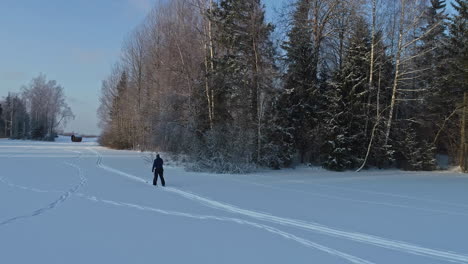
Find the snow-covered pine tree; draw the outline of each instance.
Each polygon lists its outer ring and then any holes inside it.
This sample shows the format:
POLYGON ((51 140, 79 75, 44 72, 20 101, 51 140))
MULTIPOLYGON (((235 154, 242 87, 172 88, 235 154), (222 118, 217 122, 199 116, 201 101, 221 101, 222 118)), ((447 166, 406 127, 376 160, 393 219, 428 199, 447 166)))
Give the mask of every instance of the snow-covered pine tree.
POLYGON ((418 48, 421 55, 417 58, 416 63, 418 64, 421 78, 418 81, 422 88, 427 90, 426 94, 430 94, 440 84, 436 81, 441 74, 441 65, 443 62, 443 58, 447 56, 444 50, 444 43, 447 41, 445 31, 446 33, 446 22, 447 16, 445 13, 445 6, 446 8, 445 0, 430 0, 430 6, 426 7, 425 18, 425 24, 421 32, 429 32, 422 37, 418 48))
POLYGON ((447 77, 452 84, 453 88, 455 88, 455 93, 467 91, 468 79, 468 4, 468 0, 454 0, 455 2, 451 4, 457 13, 452 18, 449 27, 450 37, 448 47, 450 59, 450 73, 447 77))
POLYGON ((121 74, 120 79, 116 87, 117 94, 114 97, 112 101, 112 106, 110 114, 110 125, 112 128, 107 136, 109 141, 110 146, 119 149, 130 149, 132 145, 129 139, 133 132, 129 127, 128 116, 130 114, 127 107, 126 93, 128 92, 128 78, 125 69, 121 74))
POLYGON ((449 40, 446 46, 448 55, 445 65, 447 68, 447 73, 444 77, 445 82, 440 97, 445 98, 445 102, 443 112, 447 121, 444 125, 443 130, 444 137, 447 141, 450 156, 453 158, 452 161, 456 160, 460 139, 459 135, 460 131, 460 117, 457 110, 462 105, 463 93, 468 91, 468 4, 468 0, 453 0, 452 5, 456 12, 450 20, 449 29, 449 40))
POLYGON ((325 168, 332 170, 341 171, 351 168, 357 165, 351 148, 353 139, 348 130, 347 122, 350 118, 351 113, 347 111, 344 102, 343 94, 338 86, 334 86, 333 83, 327 87, 324 97, 329 108, 320 115, 323 123, 324 135, 324 141, 321 147, 320 154, 321 165, 325 168))
POLYGON ((400 162, 399 167, 408 170, 422 170, 422 155, 421 150, 418 145, 418 138, 415 130, 411 127, 398 134, 403 136, 402 140, 398 140, 399 148, 399 152, 404 157, 398 159, 400 162))
MULTIPOLYGON (((210 76, 211 86, 216 87, 213 98, 216 103, 213 108, 213 132, 206 133, 205 144, 210 145, 207 140, 219 141, 214 137, 222 137, 224 141, 235 142, 242 142, 242 148, 234 148, 221 144, 215 154, 224 158, 217 159, 227 164, 232 163, 258 163, 262 158, 262 142, 266 109, 273 94, 273 80, 275 76, 274 53, 273 45, 270 39, 270 35, 273 30, 273 25, 265 22, 265 12, 260 0, 221 0, 211 11, 209 17, 213 27, 212 39, 215 55, 210 62, 213 66, 210 76)), ((213 158, 209 151, 203 151, 206 155, 205 159, 213 158)))
MULTIPOLYGON (((424 32, 429 31, 429 33, 422 38, 418 48, 421 56, 417 58, 416 62, 420 77, 417 83, 418 88, 424 90, 422 91, 424 102, 415 114, 417 114, 417 118, 422 126, 419 133, 422 138, 434 138, 437 132, 446 117, 447 100, 443 95, 445 87, 444 83, 444 79, 447 74, 446 59, 448 55, 445 45, 447 42, 446 28, 447 16, 445 13, 445 0, 431 0, 429 5, 425 13, 425 24, 422 30, 424 32)), ((439 143, 441 151, 446 150, 447 146, 445 141, 434 142, 439 143)))
POLYGON ((422 140, 420 143, 420 147, 422 151, 422 170, 428 170, 428 171, 437 169, 436 151, 436 147, 431 143, 433 142, 429 142, 426 140, 422 140))
POLYGON ((397 156, 401 155, 403 157, 398 157, 399 162, 398 166, 406 170, 432 170, 436 169, 435 148, 432 144, 425 140, 421 140, 416 129, 412 126, 408 126, 405 130, 401 129, 399 135, 398 139, 397 144, 398 151, 397 156))
POLYGON ((422 49, 429 51, 419 60, 420 68, 426 68, 426 71, 422 73, 423 77, 420 82, 426 90, 425 95, 425 108, 421 111, 419 120, 427 125, 421 128, 421 138, 426 138, 430 135, 432 147, 437 147, 435 152, 448 154, 452 163, 456 161, 459 148, 459 138, 460 126, 458 112, 463 96, 463 92, 468 90, 467 86, 468 78, 468 53, 467 49, 468 35, 467 29, 468 7, 468 1, 455 1, 452 5, 457 12, 448 22, 449 35, 446 34, 447 17, 444 13, 445 1, 433 0, 427 12, 427 28, 436 25, 435 30, 431 31, 428 37, 422 39, 422 49))
POLYGON ((269 120, 267 124, 265 124, 264 135, 262 139, 262 158, 259 164, 269 167, 277 169, 290 166, 292 164, 296 150, 294 139, 294 130, 290 123, 289 117, 291 108, 286 105, 287 101, 283 99, 287 91, 284 90, 274 97, 269 107, 269 111, 266 113, 265 120, 269 120))
POLYGON ((419 42, 415 46, 412 51, 415 55, 415 61, 405 66, 409 68, 402 79, 407 81, 401 84, 404 97, 403 100, 414 100, 412 101, 404 101, 400 106, 399 112, 400 118, 395 127, 399 134, 406 135, 402 143, 401 141, 397 142, 396 147, 397 155, 405 161, 400 161, 404 168, 414 170, 426 170, 435 169, 435 152, 433 146, 423 139, 428 138, 432 139, 436 134, 444 119, 444 110, 443 112, 445 98, 441 95, 444 88, 442 81, 447 72, 444 63, 444 59, 447 55, 443 46, 446 41, 445 28, 445 22, 446 16, 444 13, 445 1, 441 0, 431 0, 429 5, 424 12, 424 25, 420 31, 422 35, 419 42), (417 101, 423 103, 412 103, 419 98, 424 101, 417 101), (415 143, 407 142, 414 139, 415 143))
POLYGON ((357 166, 361 163, 360 158, 364 157, 366 149, 361 146, 365 146, 367 141, 365 128, 366 122, 366 107, 368 103, 368 80, 369 58, 371 46, 369 29, 367 24, 363 18, 358 18, 354 24, 354 28, 349 41, 349 45, 342 68, 338 70, 330 85, 326 94, 328 109, 325 114, 326 130, 326 140, 322 152, 322 163, 324 167, 335 170, 340 170, 353 168, 357 166))
POLYGON ((295 147, 298 149, 301 159, 301 163, 306 162, 306 154, 313 142, 310 132, 317 122, 314 109, 318 95, 316 93, 317 80, 316 71, 314 63, 314 57, 319 55, 314 53, 312 30, 309 18, 311 4, 311 0, 298 0, 294 5, 295 9, 291 19, 291 28, 287 35, 287 39, 282 46, 286 53, 284 61, 287 67, 286 73, 284 77, 284 87, 285 91, 280 99, 284 109, 282 113, 284 121, 284 128, 293 134, 295 147))
MULTIPOLYGON (((12 139, 26 139, 29 135, 29 118, 24 101, 16 94, 11 94, 9 93, 5 100, 5 107, 4 112, 6 128, 5 130, 6 136, 12 139)), ((38 137, 38 139, 42 139, 45 132, 45 128, 40 131, 42 137, 38 137)))

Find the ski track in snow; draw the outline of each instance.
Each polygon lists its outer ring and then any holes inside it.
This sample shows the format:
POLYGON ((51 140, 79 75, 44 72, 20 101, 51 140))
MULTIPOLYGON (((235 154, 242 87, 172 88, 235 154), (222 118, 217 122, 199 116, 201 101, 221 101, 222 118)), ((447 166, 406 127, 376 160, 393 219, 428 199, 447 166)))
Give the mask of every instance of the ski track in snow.
MULTIPOLYGON (((80 178, 80 182, 68 190, 55 200, 47 205, 30 213, 13 217, 4 221, 0 222, 0 226, 6 225, 22 219, 28 218, 40 215, 46 212, 55 208, 59 205, 64 202, 81 187, 88 181, 83 174, 81 167, 74 164, 67 162, 63 163, 76 169, 77 169, 79 178, 80 178)), ((48 191, 12 184, 10 184, 1 177, 1 181, 13 187, 17 187, 26 190, 30 190, 36 192, 42 193, 47 192, 54 192, 52 191, 48 191)), ((80 153, 77 158, 79 159, 81 154, 80 151, 76 153, 80 153)))
MULTIPOLYGON (((259 220, 281 225, 293 227, 316 232, 323 234, 372 245, 384 248, 426 257, 434 258, 455 263, 468 263, 468 256, 454 252, 432 249, 409 243, 402 241, 392 240, 362 233, 350 232, 332 228, 317 223, 281 217, 240 208, 232 205, 213 200, 191 193, 176 188, 166 187, 164 190, 199 203, 208 207, 246 216, 259 220)), ((103 169, 123 176, 142 183, 148 183, 144 179, 107 166, 102 163, 102 155, 94 149, 87 148, 98 156, 97 166, 103 169)))
MULTIPOLYGON (((444 214, 463 216, 468 216, 468 213, 463 212, 459 212, 444 210, 434 209, 423 207, 418 207, 393 203, 372 201, 356 199, 343 197, 339 196, 313 192, 301 190, 293 188, 283 187, 279 187, 268 184, 242 180, 237 178, 229 178, 228 180, 242 183, 247 184, 258 186, 271 189, 278 190, 293 191, 291 192, 303 193, 312 196, 320 197, 330 199, 346 201, 361 203, 378 205, 392 207, 407 209, 423 211, 444 214)), ((456 206, 461 207, 466 207, 463 205, 455 204, 456 206)), ((218 177, 217 175, 212 177, 218 177)))
MULTIPOLYGON (((113 201, 112 200, 102 199, 80 193, 74 193, 75 196, 89 200, 94 202, 98 202, 115 206, 124 207, 140 210, 154 212, 160 214, 202 220, 211 220, 228 222, 255 227, 280 236, 286 239, 292 240, 308 247, 316 249, 347 260, 352 263, 359 264, 374 264, 374 263, 360 258, 322 245, 286 232, 270 226, 236 218, 226 217, 221 217, 209 215, 198 215, 181 212, 164 210, 156 208, 130 203, 113 201)), ((11 187, 17 188, 30 191, 42 193, 52 193, 59 192, 61 191, 49 190, 45 190, 23 186, 11 183, 6 181, 1 181, 11 187)))
POLYGON ((468 208, 468 205, 456 203, 446 202, 434 199, 424 198, 411 196, 384 192, 365 190, 353 188, 338 186, 333 186, 325 184, 321 184, 311 183, 316 185, 325 187, 330 188, 345 190, 357 192, 387 196, 405 199, 422 201, 436 203, 443 205, 448 205, 452 206, 468 208))
MULTIPOLYGON (((305 180, 274 180, 270 183, 276 183, 280 184, 287 183, 298 183, 302 184, 315 185, 330 188, 362 193, 378 195, 391 197, 404 199, 409 200, 415 200, 419 201, 435 203, 443 205, 448 205, 457 207, 468 208, 468 205, 458 203, 441 201, 436 199, 417 197, 386 192, 374 191, 348 187, 336 186, 325 184, 319 182, 335 182, 352 181, 360 179, 371 179, 392 178, 396 177, 393 175, 386 176, 379 176, 375 178, 371 178, 370 176, 359 176, 345 177, 326 179, 318 179, 303 181, 305 180)), ((272 179, 272 176, 268 176, 255 174, 252 176, 265 178, 272 179)), ((456 176, 453 178, 468 178, 468 176, 461 175, 460 176, 456 176)), ((419 174, 413 172, 414 176, 418 176, 419 174)))
MULTIPOLYGON (((140 210, 154 212, 160 214, 202 220, 210 220, 226 222, 250 226, 256 228, 275 234, 289 240, 292 240, 307 247, 316 249, 327 253, 337 257, 343 258, 351 263, 360 264, 375 264, 375 263, 322 245, 286 232, 270 226, 245 220, 237 218, 227 217, 222 217, 210 215, 200 215, 174 211, 170 211, 131 203, 112 201, 113 200, 102 199, 80 193, 76 193, 76 189, 74 192, 69 192, 69 194, 95 202, 98 202, 115 206, 124 207, 140 210)), ((25 190, 42 193, 52 193, 59 192, 61 191, 49 190, 45 190, 18 185, 7 181, 0 177, 1 181, 8 186, 25 190)), ((106 169, 111 169, 112 172, 119 172, 119 171, 100 164, 100 167, 106 169)), ((14 218, 15 220, 21 218, 30 216, 29 215, 14 218)), ((98 162, 99 164, 102 160, 102 156, 98 162)), ((68 165, 74 166, 72 163, 68 165)), ((80 169, 77 165, 76 168, 80 169)), ((32 217, 35 214, 31 214, 32 217)))
POLYGON ((231 205, 212 200, 207 198, 174 188, 169 187, 164 190, 175 193, 186 198, 196 201, 212 208, 219 209, 233 213, 248 216, 260 220, 282 225, 295 227, 324 234, 347 239, 354 241, 373 245, 385 248, 413 254, 423 256, 436 258, 457 263, 468 263, 468 256, 446 251, 436 250, 423 247, 401 241, 391 240, 376 236, 361 233, 344 231, 328 227, 317 223, 285 218, 244 209, 231 205))
POLYGON ((280 236, 287 239, 295 241, 305 246, 316 249, 347 260, 352 263, 361 264, 373 264, 373 262, 365 260, 355 256, 339 251, 291 234, 270 226, 245 220, 237 218, 227 217, 222 217, 210 215, 203 215, 191 214, 182 212, 165 210, 131 203, 120 202, 104 199, 100 199, 94 196, 89 196, 82 194, 75 194, 78 196, 95 202, 99 202, 116 206, 125 207, 146 211, 155 212, 159 214, 202 220, 211 220, 235 223, 237 224, 246 225, 261 229, 280 236))
MULTIPOLYGON (((253 182, 252 185, 262 186, 262 187, 279 190, 285 190, 294 192, 303 193, 313 196, 326 198, 331 199, 339 200, 348 201, 359 203, 371 204, 392 207, 423 211, 436 213, 453 215, 464 216, 468 216, 468 213, 434 209, 423 207, 418 207, 399 204, 396 203, 380 202, 364 200, 349 198, 338 196, 319 193, 315 193, 297 189, 291 188, 278 187, 266 184, 259 183, 253 182)), ((243 183, 248 183, 247 181, 243 183)))
MULTIPOLYGON (((273 227, 262 224, 236 218, 212 216, 206 215, 197 215, 180 212, 162 210, 150 207, 137 205, 128 203, 123 203, 107 200, 102 200, 95 197, 81 196, 87 199, 94 201, 99 201, 117 206, 124 206, 144 210, 156 212, 167 215, 180 216, 202 220, 207 219, 222 221, 234 222, 234 223, 247 225, 259 228, 281 236, 287 239, 293 240, 301 244, 345 259, 352 263, 361 264, 370 264, 374 263, 352 255, 327 247, 283 231, 273 227)), ((90 148, 87 149, 91 151, 98 157, 96 164, 98 167, 110 172, 115 173, 139 182, 147 184, 149 182, 141 178, 121 171, 107 166, 102 163, 103 157, 97 150, 90 148)))

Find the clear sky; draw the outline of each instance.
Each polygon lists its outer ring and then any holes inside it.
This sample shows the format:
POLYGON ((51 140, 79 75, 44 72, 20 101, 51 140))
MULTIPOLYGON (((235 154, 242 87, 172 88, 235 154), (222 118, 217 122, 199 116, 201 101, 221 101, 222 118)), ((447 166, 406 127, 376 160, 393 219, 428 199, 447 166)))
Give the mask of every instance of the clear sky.
MULTIPOLYGON (((46 74, 47 78, 55 80, 64 87, 68 102, 74 113, 76 118, 67 125, 66 130, 84 134, 98 134, 96 111, 98 106, 101 81, 106 78, 112 66, 119 58, 122 43, 125 38, 136 26, 142 22, 147 13, 157 0, 0 0, 0 98, 6 96, 8 92, 19 92, 22 85, 28 84, 31 79, 42 73, 46 74)), ((279 4, 282 0, 267 0, 268 9, 279 4)))

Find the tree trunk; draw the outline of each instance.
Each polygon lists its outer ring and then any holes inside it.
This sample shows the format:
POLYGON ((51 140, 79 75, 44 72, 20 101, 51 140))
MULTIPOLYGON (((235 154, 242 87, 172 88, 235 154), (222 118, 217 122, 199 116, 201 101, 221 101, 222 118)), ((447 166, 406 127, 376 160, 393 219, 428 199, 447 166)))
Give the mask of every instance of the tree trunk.
MULTIPOLYGON (((371 93, 373 86, 373 78, 375 50, 375 38, 376 16, 376 0, 372 0, 372 16, 371 37, 371 44, 370 65, 369 73, 368 90, 369 91, 368 98, 368 103, 366 107, 366 111, 367 115, 366 116, 365 131, 365 135, 367 135, 368 126, 369 120, 369 115, 371 100, 371 93)), ((378 110, 377 108, 377 112, 378 114, 378 110)), ((378 100, 377 103, 378 105, 378 100)))
POLYGON ((460 149, 460 166, 463 172, 467 172, 468 170, 468 152, 467 154, 468 149, 467 134, 466 135, 467 118, 468 118, 467 114, 468 106, 467 108, 468 102, 468 92, 464 92, 464 98, 462 112, 461 128, 460 149))
POLYGON ((389 139, 394 110, 395 106, 396 98, 396 92, 398 87, 398 83, 400 75, 401 59, 403 35, 403 25, 405 14, 405 0, 401 0, 401 11, 399 27, 398 41, 398 45, 396 57, 395 74, 393 82, 392 94, 389 113, 389 117, 387 123, 386 133, 385 140, 385 145, 387 145, 389 139))

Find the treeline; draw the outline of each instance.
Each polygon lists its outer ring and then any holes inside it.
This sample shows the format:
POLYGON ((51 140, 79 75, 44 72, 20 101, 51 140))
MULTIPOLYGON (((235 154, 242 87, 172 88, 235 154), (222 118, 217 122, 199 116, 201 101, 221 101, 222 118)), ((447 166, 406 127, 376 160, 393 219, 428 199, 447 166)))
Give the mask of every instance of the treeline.
POLYGON ((32 79, 30 84, 21 88, 21 93, 9 93, 7 97, 0 101, 0 137, 7 137, 13 139, 23 139, 44 140, 53 141, 57 133, 57 129, 64 125, 70 119, 74 117, 70 108, 66 102, 66 98, 62 87, 54 80, 47 80, 45 75, 41 75, 32 79))
POLYGON ((103 132, 100 138, 102 145, 122 149, 152 149, 186 154, 196 165, 195 169, 223 172, 244 172, 261 165, 276 168, 289 166, 297 162, 315 164, 334 170, 358 169, 368 166, 386 167, 393 166, 414 170, 436 170, 435 154, 445 154, 456 164, 460 145, 460 112, 463 95, 467 90, 467 31, 468 1, 455 0, 453 4, 454 14, 447 15, 445 0, 296 0, 276 16, 278 23, 274 25, 265 21, 265 9, 260 0, 173 0, 156 6, 144 21, 124 43, 122 57, 103 84, 99 115, 103 132))

